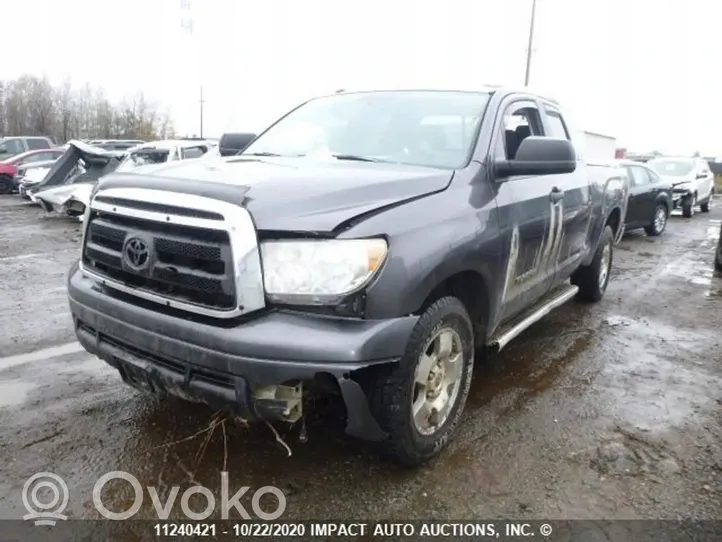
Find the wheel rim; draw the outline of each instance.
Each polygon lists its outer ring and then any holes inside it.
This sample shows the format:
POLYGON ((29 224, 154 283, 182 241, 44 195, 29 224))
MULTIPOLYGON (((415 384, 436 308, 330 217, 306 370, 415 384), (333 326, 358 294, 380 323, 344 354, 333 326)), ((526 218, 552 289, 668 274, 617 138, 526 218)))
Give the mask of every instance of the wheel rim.
POLYGON ((416 430, 423 435, 431 435, 437 432, 444 424, 448 418, 459 394, 464 359, 463 344, 458 332, 446 326, 430 338, 420 356, 415 370, 414 390, 412 396, 412 417, 416 430))
POLYGON ((690 214, 692 215, 696 214, 695 213, 697 202, 697 197, 698 196, 694 195, 692 201, 690 210, 690 214))
POLYGON ((665 209, 662 207, 658 207, 655 214, 654 223, 655 231, 659 233, 663 230, 666 223, 667 218, 665 209))
POLYGON ((600 289, 603 289, 605 286, 609 272, 611 261, 611 243, 607 243, 604 247, 602 252, 601 263, 601 267, 599 275, 599 283, 600 289))

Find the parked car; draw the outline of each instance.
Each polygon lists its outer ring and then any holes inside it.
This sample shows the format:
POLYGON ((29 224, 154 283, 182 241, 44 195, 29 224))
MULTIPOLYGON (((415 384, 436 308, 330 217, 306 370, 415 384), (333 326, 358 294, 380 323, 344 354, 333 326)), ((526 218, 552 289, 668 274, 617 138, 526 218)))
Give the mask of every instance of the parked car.
POLYGON ((55 145, 51 139, 47 137, 23 136, 7 137, 0 139, 0 160, 4 160, 31 150, 52 149, 55 145))
POLYGON ((16 188, 17 184, 14 180, 19 168, 33 163, 42 161, 55 160, 63 154, 63 149, 54 148, 52 149, 35 150, 27 151, 6 159, 0 162, 0 194, 7 194, 13 192, 16 188))
POLYGON ((165 140, 145 143, 134 147, 127 151, 127 155, 123 163, 119 166, 118 171, 128 171, 140 166, 159 164, 180 160, 200 158, 210 151, 214 146, 213 144, 204 140, 165 140))
POLYGON ((70 141, 65 152, 41 178, 39 174, 33 181, 26 176, 20 184, 21 197, 29 198, 34 202, 39 204, 48 212, 55 212, 60 211, 66 214, 82 214, 83 205, 87 204, 86 196, 89 192, 83 184, 94 185, 102 175, 117 168, 126 154, 116 151, 108 151, 77 141, 70 141))
POLYGON ((674 209, 681 209, 684 217, 689 218, 693 216, 697 207, 703 212, 708 212, 713 200, 714 190, 714 177, 706 160, 699 158, 677 157, 657 157, 645 163, 656 172, 662 179, 671 183, 674 209))
POLYGON ((352 435, 380 442, 389 454, 404 464, 417 465, 437 455, 454 432, 469 393, 475 348, 502 349, 523 330, 572 298, 599 302, 608 287, 615 243, 621 235, 627 196, 623 170, 613 165, 589 165, 576 155, 562 111, 555 102, 530 93, 491 89, 483 91, 391 91, 335 94, 306 102, 263 131, 240 155, 205 168, 190 162, 164 163, 151 171, 112 172, 98 183, 86 214, 81 258, 68 275, 68 295, 77 337, 84 348, 116 368, 125 382, 140 389, 205 402, 251 420, 298 422, 314 392, 337 392, 346 404, 346 431, 352 435))
POLYGON ((629 196, 625 224, 625 231, 643 228, 648 236, 658 236, 665 230, 669 216, 673 209, 672 182, 663 179, 653 170, 644 163, 630 160, 618 160, 619 165, 625 169, 629 183, 629 196))

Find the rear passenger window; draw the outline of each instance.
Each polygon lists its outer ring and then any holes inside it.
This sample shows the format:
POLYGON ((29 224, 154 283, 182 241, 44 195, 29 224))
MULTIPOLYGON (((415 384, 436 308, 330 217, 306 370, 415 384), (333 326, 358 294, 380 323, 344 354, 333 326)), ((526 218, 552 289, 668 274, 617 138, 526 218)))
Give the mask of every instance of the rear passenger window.
POLYGON ((207 147, 198 146, 200 147, 190 147, 182 149, 182 159, 191 159, 198 158, 204 155, 207 151, 207 147))
POLYGON ((25 141, 27 141, 27 145, 29 150, 33 150, 44 149, 50 148, 50 144, 46 139, 40 138, 29 138, 25 141))
POLYGON ((571 140, 565 123, 560 114, 555 111, 548 110, 546 113, 546 117, 549 127, 549 132, 547 135, 550 137, 571 140))

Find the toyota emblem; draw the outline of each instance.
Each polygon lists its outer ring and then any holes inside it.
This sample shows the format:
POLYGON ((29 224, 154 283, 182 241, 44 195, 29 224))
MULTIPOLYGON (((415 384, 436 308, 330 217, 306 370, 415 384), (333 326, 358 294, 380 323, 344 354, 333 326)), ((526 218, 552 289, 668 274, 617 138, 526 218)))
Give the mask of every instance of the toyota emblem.
POLYGON ((127 240, 123 249, 123 257, 127 266, 137 271, 143 271, 148 267, 150 260, 150 249, 147 243, 143 240, 137 237, 132 237, 127 240))

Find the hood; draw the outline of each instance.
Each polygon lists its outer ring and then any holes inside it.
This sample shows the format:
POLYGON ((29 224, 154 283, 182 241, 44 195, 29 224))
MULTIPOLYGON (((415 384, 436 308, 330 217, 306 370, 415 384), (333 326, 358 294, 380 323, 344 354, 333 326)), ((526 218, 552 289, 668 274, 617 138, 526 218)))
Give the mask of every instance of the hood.
POLYGON ((41 182, 34 184, 32 190, 37 191, 70 183, 76 181, 82 176, 83 181, 97 180, 101 176, 115 169, 126 153, 122 151, 107 151, 101 148, 92 146, 77 140, 73 140, 68 143, 68 148, 62 156, 55 161, 41 182), (85 164, 85 168, 79 168, 81 159, 85 164))
POLYGON ((444 190, 451 180, 454 171, 417 166, 332 160, 321 162, 304 159, 255 159, 234 157, 215 161, 191 160, 156 165, 129 173, 112 173, 102 178, 102 188, 123 187, 153 188, 205 196, 245 206, 252 214, 259 230, 292 231, 330 233, 344 223, 361 215, 444 190))
POLYGON ((83 204, 87 205, 92 191, 97 183, 76 183, 47 189, 36 194, 37 199, 43 200, 57 206, 62 206, 73 200, 83 204))

